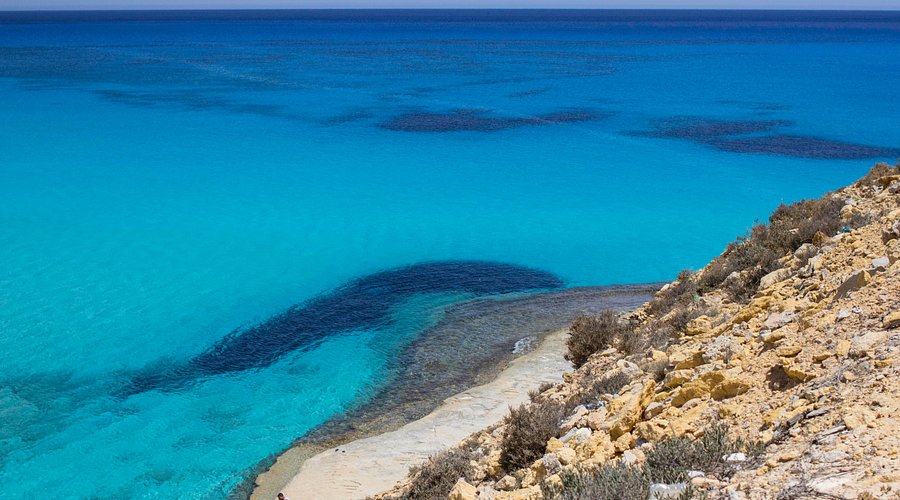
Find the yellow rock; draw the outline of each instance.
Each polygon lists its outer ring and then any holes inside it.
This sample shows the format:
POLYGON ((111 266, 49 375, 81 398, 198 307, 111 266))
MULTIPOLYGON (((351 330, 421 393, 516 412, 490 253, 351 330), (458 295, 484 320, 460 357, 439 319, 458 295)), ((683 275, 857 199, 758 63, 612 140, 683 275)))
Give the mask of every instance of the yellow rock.
POLYGON ((658 418, 648 421, 640 422, 636 424, 633 432, 646 441, 655 442, 670 437, 671 433, 669 427, 669 423, 667 420, 658 418))
POLYGON ((689 336, 701 335, 710 331, 712 327, 710 320, 707 316, 704 315, 689 321, 685 328, 685 334, 689 336))
POLYGON ((817 353, 812 356, 813 361, 816 362, 821 362, 835 355, 833 354, 835 353, 827 352, 820 352, 822 353, 817 353))
POLYGON ((592 458, 603 462, 613 455, 615 450, 612 442, 608 434, 604 432, 594 432, 585 444, 581 446, 582 456, 592 458))
POLYGON ((696 379, 684 384, 675 395, 672 401, 672 405, 676 407, 680 407, 690 400, 708 395, 713 399, 720 400, 733 397, 748 391, 750 387, 748 383, 738 378, 732 373, 728 371, 711 371, 703 374, 696 379))
POLYGON ((776 355, 780 357, 793 357, 799 354, 803 349, 802 347, 798 346, 779 346, 775 351, 776 355))
POLYGON ((624 434, 630 432, 636 423, 640 421, 643 411, 653 399, 656 384, 652 381, 648 381, 644 385, 640 392, 636 394, 630 394, 626 393, 609 404, 609 413, 614 416, 611 420, 609 435, 611 439, 615 440, 624 434))
POLYGON ((549 440, 547 446, 547 451, 551 453, 556 453, 566 445, 560 441, 560 440, 554 437, 549 440))
POLYGON ((848 355, 851 348, 851 342, 848 340, 840 340, 837 345, 835 351, 838 356, 844 357, 848 355))
POLYGON ((563 447, 554 452, 562 465, 568 465, 574 463, 576 459, 576 452, 572 449, 567 447, 563 447))
POLYGON ((682 369, 678 370, 673 370, 666 375, 663 385, 668 388, 675 388, 689 381, 693 378, 695 372, 691 369, 682 369))
POLYGON ((544 480, 544 484, 552 491, 561 491, 563 487, 563 483, 559 475, 560 474, 554 474, 549 476, 544 480))
POLYGON ((686 434, 693 434, 703 425, 701 417, 708 408, 706 404, 698 404, 676 417, 669 420, 669 426, 672 434, 676 436, 682 436, 686 434))
POLYGON ((785 333, 784 329, 779 329, 777 330, 768 332, 764 332, 760 337, 764 343, 769 344, 775 343, 781 340, 785 337, 785 333))
POLYGON ((621 453, 634 447, 636 440, 632 433, 629 432, 624 434, 617 438, 613 444, 616 453, 621 453))
POLYGON ((470 484, 464 479, 460 478, 448 495, 448 500, 476 500, 478 493, 476 487, 470 484))
POLYGON ((897 310, 890 313, 883 318, 882 326, 886 329, 892 329, 900 327, 900 310, 897 310))
POLYGON ((815 372, 806 369, 798 363, 795 363, 788 359, 781 359, 782 365, 785 374, 791 378, 803 382, 810 380, 816 376, 815 372))
POLYGON ((670 361, 677 370, 694 368, 705 363, 702 350, 698 349, 673 353, 670 357, 670 361))
POLYGON ((862 419, 857 415, 853 414, 849 414, 842 417, 843 422, 847 429, 852 430, 862 427, 864 424, 862 419))
POLYGON ((778 456, 778 462, 786 462, 794 460, 800 457, 803 453, 799 450, 790 450, 783 453, 778 456))

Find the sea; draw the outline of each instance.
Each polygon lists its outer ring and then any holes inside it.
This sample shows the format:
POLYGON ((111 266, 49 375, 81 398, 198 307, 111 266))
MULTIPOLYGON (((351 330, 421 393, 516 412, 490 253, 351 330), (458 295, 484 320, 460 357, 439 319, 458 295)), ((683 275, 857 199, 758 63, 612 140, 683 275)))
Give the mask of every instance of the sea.
POLYGON ((875 163, 900 158, 900 12, 806 11, 327 10, 281 11, 0 12, 0 481, 2 498, 223 498, 239 496, 260 465, 309 432, 389 391, 402 392, 404 374, 470 370, 468 351, 506 351, 605 302, 560 306, 559 293, 605 297, 615 285, 669 281, 683 268, 699 268, 778 205, 821 195, 856 180, 875 163), (444 352, 410 370, 409 348, 425 343, 444 352), (534 297, 546 297, 548 314, 535 314, 534 297), (440 336, 450 320, 459 335, 440 336), (515 329, 500 325, 523 317, 515 329))

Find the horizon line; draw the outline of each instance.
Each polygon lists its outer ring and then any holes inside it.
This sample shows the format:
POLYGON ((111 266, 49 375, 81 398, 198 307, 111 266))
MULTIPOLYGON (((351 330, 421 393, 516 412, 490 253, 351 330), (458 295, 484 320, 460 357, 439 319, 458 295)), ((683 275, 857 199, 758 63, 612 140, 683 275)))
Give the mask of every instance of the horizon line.
POLYGON ((603 8, 585 7, 519 7, 515 8, 505 7, 330 7, 326 8, 316 7, 249 7, 245 8, 229 7, 212 8, 196 7, 135 8, 54 8, 0 9, 0 13, 24 12, 80 12, 84 13, 95 12, 183 12, 187 11, 202 12, 243 12, 266 11, 512 11, 677 11, 736 12, 746 11, 753 12, 900 12, 900 6, 893 8, 789 8, 767 7, 714 8, 696 7, 667 7, 663 8, 647 7, 607 7, 603 8))

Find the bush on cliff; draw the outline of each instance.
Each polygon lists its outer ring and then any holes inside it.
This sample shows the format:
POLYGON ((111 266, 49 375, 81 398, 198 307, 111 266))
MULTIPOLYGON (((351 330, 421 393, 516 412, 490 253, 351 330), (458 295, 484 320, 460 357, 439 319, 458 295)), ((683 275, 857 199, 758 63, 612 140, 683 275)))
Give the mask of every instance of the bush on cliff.
POLYGON ((737 301, 746 301, 756 292, 762 277, 779 267, 779 259, 792 253, 803 244, 812 242, 814 236, 820 232, 829 236, 836 234, 843 226, 840 213, 845 201, 830 195, 817 200, 804 200, 788 205, 781 204, 769 218, 768 224, 756 224, 748 234, 729 244, 724 253, 715 259, 703 273, 699 282, 699 291, 705 293, 723 284, 733 299, 737 301), (737 273, 734 279, 729 278, 733 273, 737 273))
POLYGON ((424 464, 412 466, 409 471, 410 487, 403 497, 406 500, 422 500, 445 499, 448 495, 459 478, 464 478, 468 481, 473 481, 473 468, 471 464, 472 445, 465 443, 459 447, 444 451, 430 457, 424 464))
POLYGON ((571 335, 567 342, 567 350, 566 359, 572 362, 576 368, 582 366, 592 354, 623 343, 627 346, 627 337, 636 335, 633 326, 619 321, 618 315, 613 311, 604 311, 596 316, 579 316, 573 323, 571 327, 571 335))
POLYGON ((500 464, 508 471, 529 466, 536 460, 543 456, 549 439, 557 435, 561 422, 571 410, 571 406, 553 401, 548 401, 529 405, 524 404, 511 409, 505 420, 506 429, 501 444, 500 464))

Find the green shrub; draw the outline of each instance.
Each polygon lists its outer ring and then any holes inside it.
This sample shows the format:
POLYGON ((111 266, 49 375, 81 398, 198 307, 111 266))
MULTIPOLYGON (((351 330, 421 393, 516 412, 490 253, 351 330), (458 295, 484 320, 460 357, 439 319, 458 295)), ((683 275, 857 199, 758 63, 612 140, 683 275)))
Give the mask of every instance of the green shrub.
POLYGON ((407 500, 422 500, 445 499, 448 495, 459 478, 464 478, 470 481, 473 480, 473 469, 471 464, 472 452, 471 445, 464 444, 463 446, 444 451, 429 457, 425 463, 411 467, 409 472, 410 488, 403 498, 407 500))
POLYGON ((567 349, 566 359, 572 362, 576 368, 582 366, 592 354, 602 351, 610 347, 620 345, 625 337, 635 335, 634 326, 620 321, 616 312, 607 310, 602 312, 596 316, 579 316, 573 323, 571 327, 571 335, 567 341, 567 349))
POLYGON ((548 440, 558 434, 560 424, 570 410, 572 406, 552 401, 548 401, 540 403, 524 404, 511 409, 505 420, 506 428, 501 444, 500 464, 508 471, 523 467, 529 466, 544 455, 548 440))

